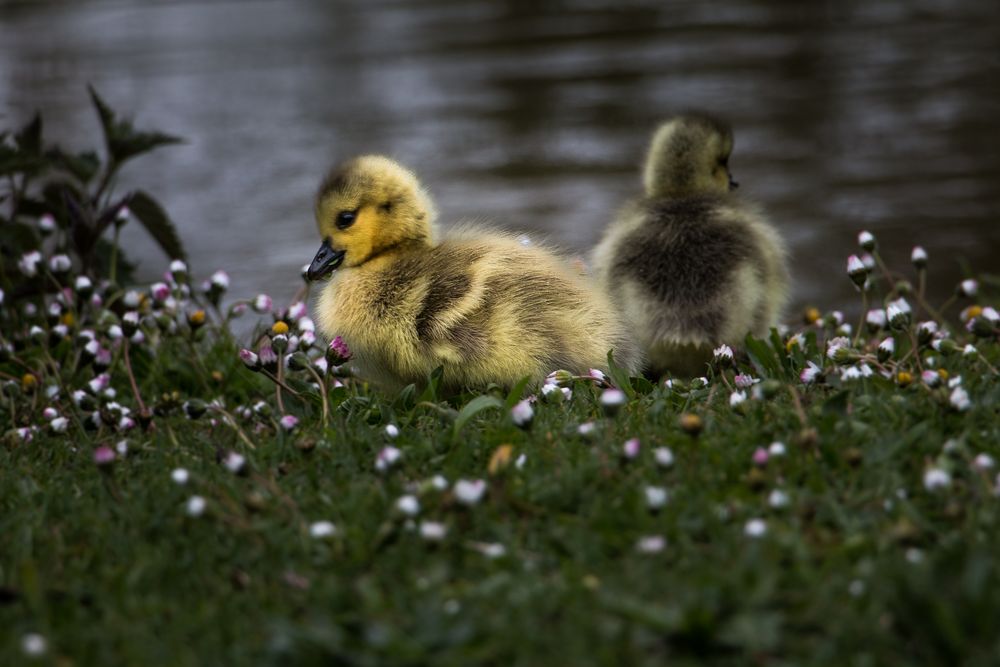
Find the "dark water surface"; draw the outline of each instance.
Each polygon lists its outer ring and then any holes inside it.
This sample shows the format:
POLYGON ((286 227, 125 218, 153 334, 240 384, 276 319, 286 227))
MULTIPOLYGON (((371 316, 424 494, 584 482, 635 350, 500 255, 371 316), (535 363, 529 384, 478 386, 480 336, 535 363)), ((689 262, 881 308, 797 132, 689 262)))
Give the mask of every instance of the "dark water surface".
MULTIPOLYGON (((780 0, 652 3, 599 0, 568 3, 468 0, 417 2, 169 2, 107 1, 0 3, 0 127, 17 126, 41 108, 50 137, 80 148, 98 144, 98 127, 84 87, 92 81, 115 109, 134 115, 138 125, 182 135, 189 143, 157 152, 128 166, 122 185, 142 185, 159 197, 180 226, 197 274, 226 268, 237 296, 263 291, 287 299, 298 286, 298 272, 318 247, 310 198, 329 163, 362 152, 388 152, 416 170, 436 198, 444 224, 472 218, 541 235, 574 251, 586 252, 623 199, 639 191, 638 164, 655 123, 673 110, 704 109, 732 120, 737 137, 732 167, 744 193, 763 202, 792 247, 796 306, 809 301, 827 307, 855 302, 843 265, 859 229, 868 227, 902 268, 914 242, 928 248, 936 294, 947 294, 962 274, 960 258, 978 270, 996 270, 1000 239, 1000 3, 931 1, 795 3, 780 0)), ((157 276, 167 262, 136 228, 124 240, 144 279, 157 276)))

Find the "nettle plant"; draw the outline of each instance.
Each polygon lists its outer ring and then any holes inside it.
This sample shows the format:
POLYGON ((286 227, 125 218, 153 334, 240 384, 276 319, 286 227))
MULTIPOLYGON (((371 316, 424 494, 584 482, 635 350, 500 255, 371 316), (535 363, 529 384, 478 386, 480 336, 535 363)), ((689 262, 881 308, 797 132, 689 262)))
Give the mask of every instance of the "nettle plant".
POLYGON ((162 146, 179 143, 179 138, 164 133, 136 130, 130 120, 120 118, 103 100, 91 86, 89 92, 103 131, 104 155, 92 150, 73 153, 44 142, 42 116, 38 113, 18 132, 0 131, 0 252, 3 258, 0 270, 0 283, 14 295, 36 293, 54 288, 10 268, 20 263, 37 264, 43 255, 67 256, 81 274, 115 282, 129 279, 132 268, 118 251, 119 231, 131 219, 138 221, 170 258, 185 259, 184 249, 176 229, 163 209, 153 197, 140 189, 121 194, 114 192, 115 181, 122 167, 132 159, 162 146))

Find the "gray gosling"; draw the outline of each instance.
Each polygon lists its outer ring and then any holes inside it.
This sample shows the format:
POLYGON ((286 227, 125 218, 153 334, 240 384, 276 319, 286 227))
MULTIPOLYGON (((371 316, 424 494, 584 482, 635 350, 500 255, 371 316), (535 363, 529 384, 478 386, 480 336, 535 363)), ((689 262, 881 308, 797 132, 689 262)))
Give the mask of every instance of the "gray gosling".
POLYGON ((788 294, 785 243, 757 206, 737 196, 728 163, 734 140, 729 126, 703 115, 681 115, 664 122, 653 135, 643 173, 644 196, 627 204, 607 229, 592 256, 597 279, 634 330, 648 357, 648 370, 656 374, 697 375, 702 374, 715 346, 740 344, 748 332, 761 336, 777 323, 788 294))

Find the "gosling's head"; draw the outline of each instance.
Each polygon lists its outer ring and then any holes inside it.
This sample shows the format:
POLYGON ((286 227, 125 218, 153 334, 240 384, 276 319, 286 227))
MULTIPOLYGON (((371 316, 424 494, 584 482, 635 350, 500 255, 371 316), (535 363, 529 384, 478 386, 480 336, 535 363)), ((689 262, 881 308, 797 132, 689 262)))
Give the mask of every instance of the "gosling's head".
POLYGON ((733 135, 729 126, 709 116, 693 114, 677 116, 663 123, 656 131, 651 142, 644 170, 644 187, 648 197, 678 197, 725 193, 738 187, 729 170, 728 161, 733 145, 733 135))
POLYGON ((430 244, 432 225, 435 214, 433 204, 412 172, 390 159, 382 156, 361 156, 333 168, 322 181, 316 198, 315 213, 318 228, 323 242, 308 270, 307 276, 311 281, 322 277, 340 266, 351 267, 360 265, 382 254, 406 244, 430 244))

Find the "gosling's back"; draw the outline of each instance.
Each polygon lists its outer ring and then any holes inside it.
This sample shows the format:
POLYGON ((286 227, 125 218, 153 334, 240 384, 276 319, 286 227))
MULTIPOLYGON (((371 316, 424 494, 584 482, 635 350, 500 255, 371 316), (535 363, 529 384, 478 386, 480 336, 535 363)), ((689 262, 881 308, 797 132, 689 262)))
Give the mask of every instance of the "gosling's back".
POLYGON ((454 233, 434 247, 416 246, 337 274, 323 291, 317 308, 321 330, 350 340, 362 373, 390 387, 423 381, 436 366, 444 366, 444 383, 450 387, 481 386, 491 383, 511 386, 526 375, 539 380, 548 372, 561 368, 580 373, 590 368, 606 368, 607 350, 613 350, 618 363, 634 373, 641 365, 639 348, 603 293, 545 248, 526 247, 510 236, 473 230, 454 233))
POLYGON ((643 173, 645 195, 624 208, 606 231, 593 256, 598 279, 636 333, 648 357, 651 370, 689 375, 703 372, 712 348, 722 343, 738 344, 749 331, 760 336, 776 323, 788 293, 784 243, 758 207, 730 192, 736 187, 727 166, 733 135, 726 125, 703 116, 681 116, 664 123, 654 135, 643 173))

